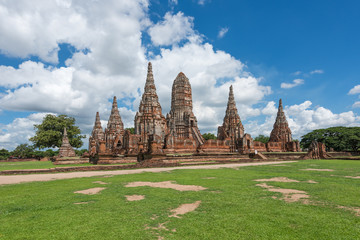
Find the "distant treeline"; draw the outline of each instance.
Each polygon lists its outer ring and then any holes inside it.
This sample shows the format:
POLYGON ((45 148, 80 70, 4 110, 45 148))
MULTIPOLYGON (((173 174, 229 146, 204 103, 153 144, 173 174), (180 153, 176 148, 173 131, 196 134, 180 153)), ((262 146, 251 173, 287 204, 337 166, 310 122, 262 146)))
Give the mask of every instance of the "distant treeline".
MULTIPOLYGON (((59 151, 60 150, 55 150, 49 149, 41 151, 36 149, 34 146, 27 144, 19 144, 13 151, 9 151, 6 149, 0 149, 0 160, 5 160, 9 158, 20 158, 18 159, 30 158, 41 159, 45 157, 52 157, 58 155, 59 151)), ((88 151, 86 149, 82 149, 80 150, 75 150, 76 154, 80 157, 84 152, 88 151)))

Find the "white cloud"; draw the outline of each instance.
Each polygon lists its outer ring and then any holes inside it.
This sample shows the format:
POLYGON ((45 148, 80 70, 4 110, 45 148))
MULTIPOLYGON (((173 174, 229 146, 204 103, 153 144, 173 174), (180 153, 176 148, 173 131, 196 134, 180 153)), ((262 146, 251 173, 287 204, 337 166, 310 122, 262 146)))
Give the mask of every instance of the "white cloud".
POLYGON ((281 83, 281 88, 285 89, 289 89, 300 85, 304 84, 304 80, 302 79, 296 79, 291 83, 281 83))
POLYGON ((273 101, 271 101, 267 103, 266 107, 261 110, 261 113, 265 115, 271 115, 269 116, 275 115, 277 114, 277 110, 278 110, 276 106, 275 108, 275 102, 273 101))
POLYGON ((360 94, 360 85, 357 85, 355 86, 350 90, 348 94, 360 94))
POLYGON ((235 98, 238 105, 240 115, 242 119, 260 114, 259 110, 252 109, 251 106, 257 103, 266 95, 271 93, 271 87, 261 85, 261 81, 244 70, 245 66, 238 60, 234 58, 229 54, 222 51, 215 51, 212 45, 206 43, 204 44, 189 42, 182 46, 175 46, 171 49, 161 49, 161 54, 152 60, 154 75, 158 93, 163 109, 163 113, 166 114, 170 108, 171 89, 173 81, 179 72, 184 72, 189 79, 192 87, 193 100, 194 104, 194 112, 198 119, 198 124, 202 130, 207 132, 218 128, 216 127, 222 124, 228 97, 229 87, 233 84, 235 98))
MULTIPOLYGON (((40 62, 27 61, 22 63, 18 69, 12 67, 0 66, 0 85, 8 89, 0 98, 0 108, 15 111, 22 110, 26 111, 53 112, 59 114, 67 114, 76 118, 83 134, 89 134, 93 125, 95 112, 99 110, 102 121, 106 122, 110 112, 112 96, 116 95, 120 106, 130 106, 119 108, 125 127, 133 127, 133 118, 138 107, 141 94, 138 90, 142 91, 146 76, 146 68, 145 49, 142 45, 142 31, 148 26, 150 21, 147 17, 147 1, 124 1, 108 5, 90 1, 84 5, 77 2, 59 2, 61 6, 51 3, 43 4, 35 3, 39 8, 38 14, 32 13, 29 7, 17 11, 13 6, 2 6, 2 9, 12 8, 13 15, 27 16, 30 26, 25 27, 36 40, 41 36, 51 44, 43 50, 49 53, 63 38, 40 26, 48 24, 47 12, 54 11, 52 21, 61 26, 67 24, 67 18, 76 15, 72 23, 83 26, 76 34, 69 30, 63 31, 66 41, 78 49, 89 49, 88 54, 79 51, 66 61, 66 67, 47 67, 40 62), (37 27, 32 27, 35 18, 39 18, 37 27), (42 28, 42 35, 36 31, 42 28)), ((200 127, 205 130, 214 131, 222 122, 225 112, 229 86, 233 84, 236 98, 242 119, 260 114, 260 110, 251 107, 267 95, 271 93, 271 87, 262 85, 260 80, 244 70, 244 64, 226 52, 214 50, 212 45, 201 41, 202 37, 193 30, 193 19, 180 12, 175 15, 166 14, 163 21, 151 25, 148 31, 153 33, 152 38, 157 44, 173 44, 170 49, 161 49, 161 55, 153 55, 153 67, 157 89, 164 115, 169 111, 172 82, 181 70, 189 77, 192 86, 195 112, 198 117, 200 127), (168 34, 160 40, 156 40, 156 31, 168 34), (185 39, 190 40, 179 46, 175 44, 185 39), (167 32, 168 27, 175 32, 167 32)), ((19 55, 9 47, 0 44, 1 49, 9 54, 22 56, 35 55, 45 58, 39 44, 35 40, 33 45, 26 46, 19 55)), ((5 32, 4 39, 11 40, 11 34, 5 32)), ((21 35, 16 37, 26 42, 26 36, 21 35)), ((10 136, 3 134, 3 140, 10 136)), ((24 140, 29 137, 24 135, 24 140)))
POLYGON ((177 5, 178 4, 178 0, 169 0, 169 3, 172 4, 177 5))
POLYGON ((352 106, 354 108, 360 108, 360 101, 356 101, 352 106))
POLYGON ((29 143, 28 139, 34 136, 34 124, 40 124, 47 113, 37 113, 31 114, 25 118, 16 118, 10 123, 6 125, 0 125, 0 149, 4 148, 9 150, 13 150, 17 145, 24 143, 29 143))
POLYGON ((169 45, 176 44, 183 40, 188 38, 194 35, 193 24, 193 18, 185 16, 182 12, 179 12, 175 15, 173 15, 169 12, 167 12, 164 17, 164 20, 154 25, 149 28, 148 32, 154 45, 165 45, 163 46, 169 45))
MULTIPOLYGON (((193 29, 193 18, 185 16, 180 12, 175 15, 167 12, 163 20, 158 23, 151 23, 148 17, 148 1, 141 0, 101 2, 95 1, 82 2, 60 1, 31 1, 21 0, 15 4, 9 1, 7 5, 0 3, 0 30, 2 34, 0 41, 0 50, 12 56, 26 57, 31 55, 38 56, 43 60, 57 62, 58 43, 65 42, 79 49, 89 49, 88 54, 79 51, 66 61, 66 67, 48 67, 40 62, 26 61, 17 68, 0 66, 0 85, 8 90, 0 96, 0 109, 42 112, 53 112, 57 114, 67 114, 74 117, 83 134, 89 134, 93 126, 96 111, 100 112, 101 120, 105 125, 110 113, 112 95, 117 95, 121 114, 125 127, 133 127, 133 118, 138 108, 141 94, 146 79, 147 46, 143 46, 142 34, 147 28, 155 46, 168 46, 160 49, 160 54, 152 54, 153 69, 157 90, 164 115, 169 112, 172 82, 180 71, 184 72, 190 80, 192 87, 194 111, 202 132, 216 132, 218 126, 222 124, 228 97, 229 86, 233 84, 235 97, 241 119, 248 122, 245 126, 246 132, 269 135, 274 122, 277 109, 274 102, 270 102, 263 108, 253 107, 263 101, 264 97, 271 94, 271 88, 247 71, 243 63, 226 52, 214 49, 211 44, 202 42, 202 37, 193 29), (250 118, 266 115, 265 123, 258 123, 250 118), (37 6, 37 12, 32 11, 32 4, 37 6), (12 25, 13 31, 9 30, 12 25)), ((307 102, 289 107, 289 122, 297 135, 325 123, 357 124, 359 120, 352 112, 334 114, 325 109, 318 108, 314 110, 309 109, 311 102, 307 102), (299 114, 291 113, 292 108, 298 108, 299 114)), ((33 124, 40 122, 45 113, 37 113, 24 118, 17 118, 9 125, 1 125, 0 146, 10 149, 25 141, 34 134, 33 124)), ((290 85, 299 84, 295 79, 290 85)))
POLYGON ((208 2, 211 0, 198 0, 198 4, 201 5, 206 5, 204 4, 208 2))
MULTIPOLYGON (((113 48, 114 43, 119 44, 124 44, 121 40, 131 36, 134 31, 138 31, 140 26, 139 22, 145 17, 145 9, 149 4, 146 0, 122 1, 111 0, 104 4, 102 2, 94 1, 85 3, 80 1, 49 1, 33 0, 31 1, 23 0, 17 1, 3 1, 0 4, 0 33, 1 31, 0 46, 1 52, 12 56, 24 58, 33 55, 38 56, 42 59, 49 62, 57 62, 58 58, 57 53, 59 49, 58 44, 64 42, 70 43, 78 49, 82 49, 90 47, 96 52, 92 47, 96 45, 101 48, 101 43, 106 43, 102 50, 111 49, 116 55, 119 50, 115 47, 113 48), (105 37, 107 31, 112 31, 111 39, 105 42, 100 39, 105 37)), ((130 50, 136 42, 134 38, 132 42, 128 41, 130 50)))
POLYGON ((296 76, 297 76, 301 74, 303 72, 299 71, 297 71, 292 74, 296 76))
POLYGON ((223 38, 228 31, 230 29, 227 27, 223 27, 225 28, 221 28, 218 34, 218 38, 223 38))
MULTIPOLYGON (((355 115, 352 111, 335 114, 330 110, 323 107, 319 107, 311 108, 313 102, 309 101, 305 101, 303 103, 290 106, 285 106, 284 111, 288 121, 289 126, 293 134, 293 138, 298 139, 307 133, 316 129, 326 128, 336 126, 360 126, 360 117, 355 115)), ((261 110, 263 114, 267 115, 264 122, 260 123, 257 121, 252 120, 245 124, 245 131, 251 134, 255 137, 261 134, 269 136, 276 118, 277 108, 274 107, 275 103, 271 101, 261 110)))
POLYGON ((317 69, 310 72, 311 76, 313 74, 323 74, 324 72, 324 71, 320 69, 317 69))

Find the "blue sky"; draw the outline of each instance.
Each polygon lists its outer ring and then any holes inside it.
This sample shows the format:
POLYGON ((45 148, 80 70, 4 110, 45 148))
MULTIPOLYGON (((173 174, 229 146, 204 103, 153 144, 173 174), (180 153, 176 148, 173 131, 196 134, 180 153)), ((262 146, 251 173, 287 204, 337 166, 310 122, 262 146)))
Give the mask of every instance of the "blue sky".
POLYGON ((233 85, 238 109, 246 131, 254 137, 260 134, 268 135, 274 122, 279 97, 283 99, 288 120, 295 139, 312 130, 334 126, 360 126, 360 67, 360 13, 360 1, 254 1, 178 0, 158 1, 137 0, 105 1, 36 1, 17 0, 0 2, 0 147, 11 149, 24 142, 34 134, 33 124, 40 123, 46 113, 65 114, 75 117, 83 133, 89 135, 98 110, 104 127, 109 115, 112 97, 116 95, 119 100, 120 113, 126 127, 132 127, 145 81, 147 61, 152 61, 157 89, 164 116, 169 111, 171 86, 178 72, 183 71, 189 78, 192 85, 194 108, 202 133, 209 132, 215 133, 224 116, 229 86, 233 85))

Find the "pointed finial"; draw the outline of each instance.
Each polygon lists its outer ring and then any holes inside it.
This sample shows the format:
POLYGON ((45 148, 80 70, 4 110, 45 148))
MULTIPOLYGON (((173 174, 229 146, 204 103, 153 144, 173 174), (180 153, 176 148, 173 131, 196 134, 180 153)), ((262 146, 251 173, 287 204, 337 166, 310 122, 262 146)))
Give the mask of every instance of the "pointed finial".
POLYGON ((233 102, 234 101, 233 86, 231 85, 229 89, 229 102, 233 102))
POLYGON ((64 127, 64 131, 63 135, 64 137, 67 136, 67 131, 66 127, 64 127))
POLYGON ((152 69, 152 65, 150 61, 148 64, 148 69, 146 81, 145 87, 146 89, 146 86, 153 85, 154 83, 154 79, 152 69))
POLYGON ((148 73, 150 73, 151 72, 152 74, 152 64, 150 61, 148 64, 148 73))
POLYGON ((283 106, 282 103, 282 99, 280 99, 279 102, 279 110, 281 108, 282 110, 283 106))
POLYGON ((112 111, 117 110, 117 99, 115 95, 113 98, 112 111))
POLYGON ((96 112, 96 113, 95 127, 101 127, 101 124, 99 112, 96 112))

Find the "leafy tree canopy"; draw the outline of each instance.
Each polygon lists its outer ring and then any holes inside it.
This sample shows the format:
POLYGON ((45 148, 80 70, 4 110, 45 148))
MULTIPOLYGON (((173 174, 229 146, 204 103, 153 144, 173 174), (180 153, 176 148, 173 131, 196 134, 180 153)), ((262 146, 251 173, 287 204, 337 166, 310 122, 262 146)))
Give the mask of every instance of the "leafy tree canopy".
POLYGON ((28 144, 19 144, 11 153, 12 155, 19 158, 30 158, 34 156, 34 147, 28 144))
POLYGON ((42 124, 35 124, 34 127, 36 130, 35 136, 29 139, 33 143, 35 147, 40 149, 45 148, 53 148, 61 146, 64 128, 66 127, 69 140, 72 147, 77 148, 81 147, 83 145, 82 138, 85 138, 85 135, 80 135, 81 131, 80 131, 79 127, 75 126, 75 119, 66 115, 61 115, 57 116, 55 115, 49 114, 44 117, 42 124))
POLYGON ((5 149, 1 149, 0 152, 0 160, 2 160, 9 159, 7 158, 11 155, 9 151, 5 149))
POLYGON ((206 133, 202 134, 202 135, 205 140, 213 139, 217 139, 217 138, 214 134, 210 133, 206 133))
POLYGON ((268 142, 269 142, 270 137, 262 135, 258 135, 260 136, 255 137, 254 141, 257 141, 261 142, 265 144, 268 142))
POLYGON ((336 151, 344 151, 348 150, 357 151, 360 147, 360 127, 332 127, 325 129, 318 129, 311 132, 303 136, 300 143, 302 148, 308 148, 313 140, 324 143, 327 148, 332 148, 336 151))
POLYGON ((135 134, 135 128, 133 127, 129 128, 124 129, 126 130, 129 130, 131 134, 135 134))

